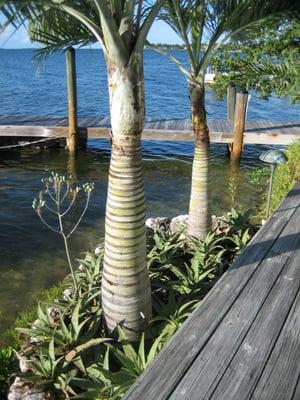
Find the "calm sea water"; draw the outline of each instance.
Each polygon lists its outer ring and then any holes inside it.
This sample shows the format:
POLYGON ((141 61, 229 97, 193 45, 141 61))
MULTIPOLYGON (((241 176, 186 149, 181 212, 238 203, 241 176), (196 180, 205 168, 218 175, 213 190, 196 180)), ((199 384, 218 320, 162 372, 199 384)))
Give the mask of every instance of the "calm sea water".
MULTIPOLYGON (((40 289, 50 286, 64 277, 68 270, 61 241, 41 224, 31 208, 32 200, 40 188, 40 179, 51 171, 67 174, 75 171, 79 182, 95 181, 95 189, 90 207, 82 224, 72 240, 72 258, 80 258, 85 250, 93 250, 104 233, 103 217, 104 218, 110 145, 106 140, 89 141, 87 150, 80 152, 75 166, 69 165, 65 150, 44 150, 30 149, 12 152, 0 152, 0 300, 0 333, 9 326, 16 316, 28 303, 33 293, 40 289)), ((67 114, 65 65, 63 55, 55 55, 44 64, 36 64, 32 59, 34 52, 30 50, 0 50, 0 114, 63 115, 67 114)), ((143 145, 147 206, 147 214, 172 216, 187 212, 193 147, 191 143, 150 142, 143 145)), ((145 67, 147 116, 154 118, 185 118, 190 115, 185 81, 175 66, 156 53, 147 50, 145 54, 145 67)), ((266 148, 262 146, 246 146, 240 170, 236 172, 229 167, 225 145, 213 145, 212 150, 212 172, 211 195, 212 213, 219 214, 228 211, 232 204, 232 194, 228 188, 229 179, 233 180, 236 187, 236 202, 246 208, 255 208, 259 202, 259 196, 249 181, 249 173, 258 165, 257 156, 266 148)), ((108 115, 108 103, 106 73, 103 57, 99 50, 79 50, 77 55, 79 112, 81 116, 108 115)), ((290 105, 287 99, 272 98, 267 102, 252 94, 247 118, 258 119, 299 120, 300 107, 290 105)), ((226 117, 225 101, 216 101, 212 91, 208 89, 207 98, 208 117, 214 119, 222 119, 226 117)), ((175 52, 183 61, 186 55, 182 52, 175 52)))

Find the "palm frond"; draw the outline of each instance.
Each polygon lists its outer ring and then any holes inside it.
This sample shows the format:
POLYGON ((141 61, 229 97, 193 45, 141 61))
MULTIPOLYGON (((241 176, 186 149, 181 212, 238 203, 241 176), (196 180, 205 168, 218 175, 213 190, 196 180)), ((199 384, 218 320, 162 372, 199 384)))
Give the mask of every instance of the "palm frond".
POLYGON ((300 12, 300 3, 293 0, 273 0, 271 1, 259 0, 166 0, 163 8, 158 17, 164 21, 175 31, 185 44, 189 57, 191 68, 195 76, 195 80, 199 79, 204 72, 211 59, 212 55, 220 44, 230 40, 235 40, 255 34, 256 30, 262 24, 274 24, 282 19, 299 18, 300 12))
POLYGON ((40 59, 48 57, 54 53, 72 46, 79 46, 79 47, 92 44, 97 40, 85 26, 73 17, 69 15, 65 15, 59 10, 48 10, 42 14, 38 20, 33 20, 29 21, 28 30, 29 36, 31 41, 37 42, 42 46, 37 52, 35 56, 36 59, 40 59))
POLYGON ((53 0, 0 0, 0 15, 3 21, 0 26, 0 32, 10 25, 18 29, 20 25, 29 25, 30 38, 42 45, 39 56, 45 56, 75 45, 81 46, 99 41, 104 51, 109 58, 124 65, 128 64, 132 53, 142 52, 149 30, 164 0, 155 0, 151 1, 137 0, 65 0, 61 1, 53 0))

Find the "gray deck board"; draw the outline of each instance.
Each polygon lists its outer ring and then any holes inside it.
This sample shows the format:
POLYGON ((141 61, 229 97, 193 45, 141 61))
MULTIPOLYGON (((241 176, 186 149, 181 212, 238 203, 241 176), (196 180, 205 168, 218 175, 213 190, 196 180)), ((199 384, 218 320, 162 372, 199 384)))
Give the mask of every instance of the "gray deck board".
POLYGON ((290 311, 289 315, 271 354, 267 362, 262 375, 259 380, 252 396, 253 400, 258 400, 262 399, 267 400, 280 400, 284 399, 288 400, 292 399, 294 390, 290 390, 297 387, 298 376, 300 375, 300 332, 299 328, 300 324, 300 292, 298 291, 297 299, 290 311), (273 375, 277 377, 277 380, 273 379, 273 375))
MULTIPOLYGON (((251 398, 260 376, 264 369, 267 360, 276 342, 284 324, 288 314, 295 300, 296 295, 299 289, 299 280, 300 276, 299 259, 293 258, 291 262, 289 259, 266 301, 263 305, 248 333, 235 356, 228 365, 226 371, 218 385, 216 390, 209 398, 214 400, 231 399, 239 400, 251 398)), ((277 375, 273 374, 272 380, 277 381, 277 375)), ((297 253, 299 258, 300 252, 297 253)))
MULTIPOLYGON (((2 115, 0 118, 0 136, 17 136, 40 137, 56 136, 61 133, 62 138, 67 135, 68 118, 63 116, 38 116, 22 115, 8 116, 2 115)), ((300 137, 300 122, 278 121, 273 121, 267 120, 257 121, 247 120, 244 136, 244 143, 271 144, 288 144, 300 137)), ((158 119, 147 119, 143 135, 144 140, 163 140, 190 141, 194 140, 191 125, 191 121, 187 119, 164 120, 158 119)), ((79 127, 87 129, 88 137, 93 139, 102 138, 109 138, 110 126, 110 117, 89 117, 79 118, 78 123, 79 127)), ((232 123, 225 120, 208 120, 210 131, 211 142, 220 143, 230 143, 232 140, 232 123)))
POLYGON ((284 256, 275 254, 271 252, 265 260, 260 264, 251 280, 251 285, 246 286, 225 317, 215 333, 207 343, 201 354, 190 367, 194 374, 190 373, 185 376, 177 387, 170 398, 173 400, 178 400, 184 398, 192 400, 200 398, 208 398, 226 370, 228 366, 228 362, 240 347, 252 324, 259 312, 262 304, 269 295, 277 279, 280 275, 286 260, 284 256), (259 290, 262 284, 263 288, 259 290), (235 340, 231 340, 234 336, 235 340))
POLYGON ((137 381, 125 396, 123 400, 193 400, 212 399, 241 400, 253 398, 257 399, 298 399, 295 393, 300 392, 299 382, 300 358, 299 350, 300 326, 299 308, 300 268, 300 182, 288 195, 271 218, 265 223, 230 269, 215 286, 170 342, 157 357, 151 366, 137 381), (275 396, 277 386, 286 397, 275 396), (293 375, 287 382, 288 374, 293 375), (280 370, 282 365, 286 370, 280 370))
POLYGON ((295 400, 299 400, 300 398, 300 376, 299 374, 297 385, 295 389, 293 394, 293 398, 291 399, 295 400))

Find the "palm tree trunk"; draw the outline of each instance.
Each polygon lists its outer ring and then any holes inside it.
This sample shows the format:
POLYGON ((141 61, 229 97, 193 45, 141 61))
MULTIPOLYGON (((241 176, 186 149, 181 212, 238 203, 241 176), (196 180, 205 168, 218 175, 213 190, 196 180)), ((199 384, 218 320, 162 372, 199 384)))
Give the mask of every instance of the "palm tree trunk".
POLYGON ((105 245, 104 268, 102 282, 102 302, 105 320, 107 327, 110 332, 119 324, 123 326, 129 340, 137 340, 151 317, 151 294, 149 278, 146 263, 146 243, 144 181, 142 168, 141 145, 141 134, 144 123, 144 95, 142 61, 137 59, 134 66, 121 67, 108 63, 109 86, 112 130, 112 146, 109 177, 105 227, 105 245))
POLYGON ((190 93, 192 113, 192 121, 195 138, 195 145, 192 172, 191 192, 189 210, 189 218, 188 233, 193 236, 202 239, 205 237, 209 229, 209 222, 208 209, 209 203, 208 199, 209 179, 209 167, 210 153, 209 132, 206 119, 205 100, 205 88, 203 83, 202 85, 190 87, 190 93))

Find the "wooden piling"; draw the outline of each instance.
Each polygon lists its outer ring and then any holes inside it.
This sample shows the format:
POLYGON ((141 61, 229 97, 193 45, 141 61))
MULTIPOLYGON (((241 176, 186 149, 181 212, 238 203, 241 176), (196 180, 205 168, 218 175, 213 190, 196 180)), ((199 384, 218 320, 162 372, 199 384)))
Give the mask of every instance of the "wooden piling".
POLYGON ((227 88, 227 120, 231 121, 232 123, 234 120, 235 109, 236 101, 236 87, 234 84, 230 84, 227 88))
POLYGON ((67 146, 71 155, 75 155, 77 150, 78 138, 78 127, 77 104, 77 95, 76 74, 76 70, 75 49, 71 47, 67 49, 66 54, 67 81, 68 95, 69 130, 68 135, 67 146))
POLYGON ((236 94, 235 116, 234 117, 233 138, 233 142, 230 148, 230 160, 233 162, 239 162, 240 160, 243 148, 243 144, 245 125, 246 112, 247 108, 248 96, 248 91, 241 91, 236 94))

